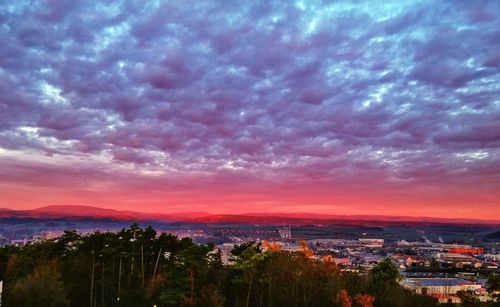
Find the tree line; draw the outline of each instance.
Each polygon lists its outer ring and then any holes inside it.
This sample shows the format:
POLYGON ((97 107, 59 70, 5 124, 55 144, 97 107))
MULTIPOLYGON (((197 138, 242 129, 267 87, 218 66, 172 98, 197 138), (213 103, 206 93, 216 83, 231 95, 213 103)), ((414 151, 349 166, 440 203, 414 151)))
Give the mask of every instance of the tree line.
POLYGON ((135 224, 129 228, 116 232, 96 232, 82 236, 75 231, 67 231, 56 239, 32 243, 22 247, 6 246, 0 249, 0 278, 3 282, 2 306, 44 306, 48 307, 71 306, 99 307, 110 306, 196 306, 211 307, 234 306, 238 307, 261 306, 313 307, 330 306, 348 307, 393 306, 437 306, 437 301, 430 297, 414 294, 402 288, 398 283, 399 273, 392 261, 386 260, 378 265, 367 275, 341 271, 333 261, 313 260, 307 252, 286 252, 272 246, 264 251, 260 243, 249 242, 236 246, 232 252, 235 258, 234 264, 224 265, 221 259, 221 253, 210 244, 206 245, 196 244, 187 238, 179 239, 172 235, 163 233, 159 235, 152 227, 142 228, 135 224))

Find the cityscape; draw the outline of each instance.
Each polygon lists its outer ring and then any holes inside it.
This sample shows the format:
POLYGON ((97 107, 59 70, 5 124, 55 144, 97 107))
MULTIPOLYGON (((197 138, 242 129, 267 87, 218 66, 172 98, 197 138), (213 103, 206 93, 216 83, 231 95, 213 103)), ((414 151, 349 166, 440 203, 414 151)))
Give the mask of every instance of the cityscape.
MULTIPOLYGON (((170 221, 166 220, 128 220, 120 218, 119 212, 113 212, 117 217, 106 216, 98 218, 74 213, 66 207, 53 206, 36 210, 39 215, 28 217, 26 211, 18 216, 12 213, 0 222, 0 241, 4 248, 15 246, 21 249, 46 242, 57 242, 64 238, 68 230, 77 229, 80 236, 111 232, 122 232, 135 222, 145 228, 153 224, 157 232, 156 237, 167 234, 181 239, 186 238, 197 244, 212 246, 210 252, 220 256, 221 265, 228 267, 237 265, 239 257, 235 252, 239 247, 250 243, 255 244, 265 253, 284 253, 304 255, 312 261, 335 264, 341 271, 367 276, 372 269, 389 259, 398 270, 400 286, 412 293, 424 295, 433 298, 438 303, 494 303, 500 289, 494 290, 491 279, 496 274, 500 274, 500 224, 482 223, 458 223, 451 221, 405 221, 403 216, 401 221, 379 220, 333 219, 314 217, 306 219, 300 219, 283 216, 266 216, 257 224, 235 220, 242 217, 226 217, 220 216, 170 221), (45 215, 39 216, 42 211, 45 215), (199 222, 204 219, 208 222, 199 222)), ((79 207, 80 212, 91 210, 95 214, 100 209, 79 207)))

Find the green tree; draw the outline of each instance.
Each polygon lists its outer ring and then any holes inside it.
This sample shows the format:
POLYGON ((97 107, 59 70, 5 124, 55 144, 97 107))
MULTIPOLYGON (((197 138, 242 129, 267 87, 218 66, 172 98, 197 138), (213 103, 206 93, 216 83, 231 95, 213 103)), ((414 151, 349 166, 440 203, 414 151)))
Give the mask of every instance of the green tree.
POLYGON ((200 295, 200 298, 198 302, 198 306, 209 307, 223 307, 224 305, 225 299, 223 295, 216 285, 212 284, 209 284, 202 287, 200 295))
POLYGON ((488 276, 487 283, 487 290, 490 295, 493 299, 494 301, 499 302, 500 300, 500 277, 497 273, 493 272, 488 276))
POLYGON ((242 290, 236 297, 237 304, 246 307, 250 306, 252 296, 252 292, 255 287, 255 283, 257 272, 259 268, 259 264, 264 260, 265 256, 262 252, 260 245, 253 242, 248 242, 235 247, 232 251, 233 255, 237 256, 236 261, 232 268, 233 272, 233 276, 231 282, 237 287, 242 290))
POLYGON ((254 241, 248 241, 250 242, 246 242, 239 245, 235 245, 232 251, 231 252, 233 255, 238 257, 241 256, 245 257, 246 256, 253 255, 257 253, 261 253, 262 252, 261 243, 257 243, 254 241))
POLYGON ((10 289, 6 291, 5 300, 5 305, 10 306, 39 307, 37 306, 55 307, 68 306, 69 302, 67 296, 67 292, 64 286, 61 273, 57 261, 53 260, 52 261, 40 263, 37 265, 32 273, 23 278, 16 280, 10 289))
POLYGON ((373 267, 370 273, 370 277, 372 278, 375 283, 396 283, 402 278, 397 267, 391 259, 387 258, 378 264, 373 267))

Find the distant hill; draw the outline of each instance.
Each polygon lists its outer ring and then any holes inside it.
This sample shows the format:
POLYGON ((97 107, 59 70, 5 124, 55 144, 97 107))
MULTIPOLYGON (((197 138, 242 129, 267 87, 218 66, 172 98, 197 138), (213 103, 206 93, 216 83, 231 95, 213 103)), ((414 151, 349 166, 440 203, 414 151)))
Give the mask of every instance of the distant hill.
POLYGON ((250 213, 248 214, 235 215, 229 214, 209 215, 191 219, 192 222, 213 224, 234 223, 260 224, 264 225, 268 224, 287 225, 285 224, 298 225, 351 225, 378 226, 400 224, 417 224, 421 225, 432 224, 467 224, 500 225, 500 221, 492 221, 469 219, 449 219, 443 218, 421 217, 389 216, 350 215, 327 215, 309 214, 305 213, 301 214, 263 213, 250 213))
POLYGON ((220 224, 229 223, 256 224, 264 225, 268 224, 281 225, 289 224, 296 225, 330 225, 334 224, 351 225, 378 226, 406 223, 419 224, 479 224, 500 225, 500 221, 465 219, 453 219, 426 217, 384 216, 378 215, 374 216, 364 215, 323 215, 311 213, 257 213, 235 214, 211 214, 204 212, 160 213, 150 213, 110 209, 88 206, 55 205, 29 210, 16 210, 4 208, 0 208, 0 219, 11 218, 59 219, 80 219, 84 218, 101 219, 109 219, 123 221, 151 221, 220 224))
POLYGON ((200 212, 187 212, 179 214, 171 214, 149 213, 130 211, 125 211, 112 209, 108 209, 91 206, 54 205, 28 210, 15 210, 3 208, 0 208, 0 218, 27 218, 50 219, 73 218, 102 218, 115 220, 134 221, 146 221, 150 220, 165 221, 184 221, 187 219, 191 219, 208 215, 208 213, 200 212))

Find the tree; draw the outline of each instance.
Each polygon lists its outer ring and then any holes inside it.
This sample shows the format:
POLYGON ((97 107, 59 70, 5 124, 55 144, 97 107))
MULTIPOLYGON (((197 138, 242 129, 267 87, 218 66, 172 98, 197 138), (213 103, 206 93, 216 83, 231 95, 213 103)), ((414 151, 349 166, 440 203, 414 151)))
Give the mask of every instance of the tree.
POLYGON ((500 275, 499 275, 494 272, 488 276, 487 283, 487 292, 492 296, 493 300, 497 302, 500 301, 500 275))
POLYGON ((57 261, 53 260, 52 261, 40 263, 36 266, 33 272, 25 277, 15 281, 10 291, 6 291, 5 300, 6 305, 13 306, 35 307, 40 306, 53 307, 68 306, 69 302, 67 298, 67 292, 61 278, 62 276, 57 261))
POLYGON ((337 300, 341 307, 351 307, 352 305, 352 300, 348 293, 346 289, 341 289, 338 295, 338 299, 337 300))
MULTIPOLYGON (((5 281, 4 302, 6 306, 93 307, 116 306, 206 306, 265 307, 293 306, 314 307, 347 306, 365 307, 382 306, 427 307, 437 305, 437 300, 431 297, 411 293, 396 283, 399 273, 392 262, 385 260, 374 268, 368 276, 341 271, 331 257, 323 261, 307 257, 306 243, 302 242, 303 252, 289 252, 267 245, 267 251, 263 252, 260 243, 250 242, 237 246, 232 253, 237 257, 234 265, 223 265, 220 253, 211 245, 198 245, 188 238, 178 239, 174 235, 162 234, 156 237, 156 231, 150 227, 143 229, 137 225, 117 232, 96 232, 84 235, 80 235, 73 231, 67 231, 60 238, 32 243, 21 248, 10 246, 0 247, 0 273, 5 281)), ((495 294, 500 284, 496 275, 491 275, 489 282, 490 293, 495 294)))
POLYGON ((355 299, 356 305, 359 307, 373 307, 373 304, 375 300, 375 297, 371 295, 365 294, 357 294, 354 299, 355 299))
POLYGON ((195 295, 208 270, 208 254, 211 250, 210 247, 203 245, 192 245, 183 252, 181 256, 181 265, 188 270, 189 281, 190 291, 189 297, 193 302, 195 299, 195 295))
POLYGON ((314 253, 308 246, 306 241, 304 240, 300 240, 299 243, 300 249, 301 247, 301 251, 307 258, 311 257, 315 254, 314 253))
POLYGON ((261 254, 260 249, 256 249, 253 245, 247 247, 240 255, 237 259, 235 266, 235 268, 243 272, 243 282, 248 284, 246 292, 245 305, 246 307, 250 306, 250 300, 252 292, 252 287, 254 286, 255 276, 257 275, 258 269, 260 265, 265 259, 268 254, 261 254))
POLYGON ((370 273, 370 277, 372 278, 375 283, 389 283, 391 284, 396 283, 402 278, 397 267, 391 259, 387 258, 380 263, 374 266, 370 273))
POLYGON ((209 284, 205 286, 204 285, 202 289, 201 290, 199 302, 199 306, 210 307, 223 307, 224 305, 224 301, 225 301, 224 297, 218 288, 213 284, 209 284))
POLYGON ((262 252, 261 243, 257 243, 254 241, 248 241, 250 242, 246 242, 239 245, 235 245, 231 253, 235 256, 239 257, 245 251, 247 255, 251 253, 253 254, 262 252))

